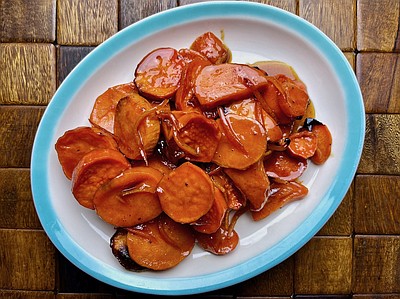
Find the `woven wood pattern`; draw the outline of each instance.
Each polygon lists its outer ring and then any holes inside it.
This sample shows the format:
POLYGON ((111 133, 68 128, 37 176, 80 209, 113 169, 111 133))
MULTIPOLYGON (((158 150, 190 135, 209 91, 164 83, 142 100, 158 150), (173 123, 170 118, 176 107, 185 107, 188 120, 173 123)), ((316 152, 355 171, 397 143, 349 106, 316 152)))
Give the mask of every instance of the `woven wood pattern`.
MULTIPOLYGON (((328 222, 309 242, 290 258, 266 272, 239 284, 220 290, 189 298, 364 298, 400 298, 400 28, 400 0, 260 0, 254 1, 278 7, 299 15, 325 32, 341 49, 355 70, 364 97, 366 112, 366 136, 361 161, 351 187, 339 208, 328 222)), ((76 64, 98 45, 119 30, 150 15, 167 9, 201 1, 193 0, 110 0, 0 0, 0 265, 0 298, 93 299, 151 298, 155 297, 123 291, 98 281, 75 267, 55 249, 43 230, 35 210, 30 189, 30 159, 35 133, 45 109, 56 89, 76 64)))

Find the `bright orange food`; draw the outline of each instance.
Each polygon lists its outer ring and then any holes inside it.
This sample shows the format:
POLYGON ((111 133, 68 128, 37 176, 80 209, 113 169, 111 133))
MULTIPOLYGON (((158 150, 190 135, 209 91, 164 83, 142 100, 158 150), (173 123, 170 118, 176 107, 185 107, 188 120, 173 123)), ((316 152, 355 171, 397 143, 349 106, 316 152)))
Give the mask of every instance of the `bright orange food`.
POLYGON ((71 179, 72 194, 82 206, 91 209, 103 220, 116 228, 116 232, 110 239, 111 250, 122 266, 133 271, 148 269, 159 271, 175 267, 190 254, 195 244, 215 255, 229 254, 238 246, 240 237, 234 229, 242 214, 249 213, 256 222, 266 218, 294 200, 306 198, 309 188, 301 183, 301 178, 310 161, 318 165, 325 163, 331 155, 332 137, 327 125, 316 120, 314 107, 308 95, 307 88, 293 68, 283 62, 275 61, 258 62, 251 65, 232 63, 230 49, 213 32, 206 32, 195 39, 189 48, 178 49, 166 47, 151 50, 135 67, 133 81, 110 87, 96 98, 88 121, 93 125, 69 130, 57 140, 55 146, 62 169, 67 179, 71 179))

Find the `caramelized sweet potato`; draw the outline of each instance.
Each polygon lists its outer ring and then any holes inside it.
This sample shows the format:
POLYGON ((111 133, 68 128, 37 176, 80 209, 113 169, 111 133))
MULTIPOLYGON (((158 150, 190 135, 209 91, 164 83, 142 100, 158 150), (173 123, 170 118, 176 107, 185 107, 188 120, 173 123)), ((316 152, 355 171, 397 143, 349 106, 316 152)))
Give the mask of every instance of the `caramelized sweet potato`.
POLYGON ((141 94, 142 94, 148 98, 156 100, 161 100, 171 98, 175 95, 176 90, 178 89, 185 63, 184 59, 179 55, 177 50, 172 48, 160 48, 152 51, 144 57, 135 70, 135 77, 134 81, 141 94))
POLYGON ((197 242, 203 249, 216 255, 224 255, 229 253, 233 251, 236 247, 239 242, 239 236, 235 230, 229 230, 221 226, 215 233, 209 234, 205 234, 197 232, 195 235, 197 242))
POLYGON ((190 223, 197 220, 209 211, 214 201, 214 186, 209 176, 199 167, 189 162, 185 162, 174 170, 168 175, 162 178, 157 189, 162 209, 170 217, 175 221, 181 223, 190 223))
POLYGON ((293 182, 279 183, 275 182, 271 184, 271 194, 268 200, 262 209, 258 211, 251 211, 252 216, 253 220, 257 221, 265 218, 270 215, 274 212, 290 202, 304 198, 308 193, 308 189, 300 183, 291 181, 293 182))
POLYGON ((317 139, 316 134, 305 130, 298 132, 290 135, 289 138, 290 142, 288 146, 288 151, 293 155, 305 159, 312 157, 315 153, 317 149, 317 139))
POLYGON ((121 152, 131 159, 144 159, 146 156, 151 154, 158 141, 160 132, 160 124, 158 118, 153 115, 146 116, 146 112, 153 108, 151 104, 144 98, 138 94, 134 94, 120 100, 117 106, 115 117, 114 133, 117 138, 119 148, 121 152))
POLYGON ((72 174, 72 193, 79 203, 83 206, 90 209, 94 209, 93 198, 98 188, 118 175, 131 166, 130 164, 126 159, 119 151, 112 149, 95 149, 84 155, 75 168, 72 174))
POLYGON ((105 148, 116 149, 118 148, 117 144, 112 135, 101 129, 86 127, 79 127, 74 129, 66 131, 56 142, 55 147, 61 166, 65 175, 68 179, 72 179, 72 172, 82 157, 87 153, 96 148, 105 148))
POLYGON ((264 160, 264 167, 266 172, 269 177, 276 178, 287 181, 292 181, 300 177, 302 173, 306 170, 307 166, 307 160, 302 158, 297 158, 292 156, 285 151, 280 152, 276 151, 267 156, 264 160))
POLYGON ((262 72, 254 68, 247 65, 227 63, 225 64, 205 66, 196 78, 195 87, 195 94, 200 104, 206 108, 212 108, 238 100, 245 99, 252 95, 254 91, 268 84, 268 81, 262 72))
POLYGON ((217 188, 215 188, 213 205, 207 213, 194 222, 190 223, 193 229, 199 232, 208 234, 215 233, 219 229, 227 211, 228 207, 226 201, 222 192, 217 188))
POLYGON ((264 128, 259 122, 251 118, 240 116, 233 114, 228 114, 217 120, 222 135, 213 159, 213 162, 225 168, 245 169, 259 160, 266 150, 267 138, 264 128))
POLYGON ((163 175, 157 170, 150 167, 144 167, 136 166, 128 169, 99 188, 95 194, 93 200, 94 206, 97 213, 104 221, 118 227, 130 227, 153 219, 160 215, 162 211, 156 190, 157 186, 163 175))
POLYGON ((211 32, 206 32, 195 39, 195 40, 190 47, 190 49, 194 50, 200 53, 206 57, 210 62, 214 64, 218 64, 225 63, 229 61, 231 56, 230 51, 226 45, 216 36, 211 32))
POLYGON ((128 229, 127 244, 130 257, 138 264, 144 267, 154 270, 165 270, 173 267, 177 265, 188 256, 194 247, 195 241, 192 232, 188 226, 177 223, 172 220, 163 213, 158 218, 142 224, 133 227, 128 229))
POLYGON ((122 84, 108 88, 104 93, 97 97, 91 112, 89 120, 92 125, 98 127, 105 129, 109 132, 113 133, 114 128, 114 124, 115 110, 118 103, 121 99, 132 94, 133 93, 137 93, 137 89, 133 82, 122 84))
POLYGON ((260 160, 244 170, 230 169, 230 168, 223 170, 232 180, 237 188, 245 195, 246 199, 250 202, 251 206, 251 210, 259 210, 263 207, 269 196, 270 184, 269 180, 264 169, 263 162, 261 158, 260 160))
POLYGON ((280 81, 284 95, 283 100, 279 101, 279 105, 285 115, 291 118, 299 117, 304 115, 306 110, 309 99, 307 92, 303 89, 303 85, 299 85, 294 81, 287 77, 283 75, 278 75, 277 77, 278 81, 280 81))
POLYGON ((329 157, 331 153, 332 139, 331 133, 330 132, 327 126, 323 124, 319 124, 321 125, 314 125, 312 129, 312 132, 316 135, 317 143, 317 148, 314 155, 311 157, 311 161, 316 164, 319 165, 324 163, 329 157))

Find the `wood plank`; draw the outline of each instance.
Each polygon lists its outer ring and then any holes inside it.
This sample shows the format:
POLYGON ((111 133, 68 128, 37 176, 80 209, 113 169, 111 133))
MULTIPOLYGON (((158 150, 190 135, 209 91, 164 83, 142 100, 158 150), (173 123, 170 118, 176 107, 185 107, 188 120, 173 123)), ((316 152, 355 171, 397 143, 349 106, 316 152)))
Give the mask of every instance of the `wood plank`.
POLYGON ((115 298, 113 294, 92 293, 91 293, 58 293, 55 298, 56 299, 113 299, 115 298))
POLYGON ((236 292, 238 296, 248 297, 255 296, 253 297, 266 296, 289 296, 293 294, 294 288, 293 278, 294 268, 294 260, 292 256, 286 260, 269 270, 259 275, 236 286, 237 291, 236 292))
POLYGON ((56 0, 33 0, 29 1, 21 0, 10 0, 6 1, 0 1, 0 18, 2 26, 0 32, 0 42, 53 42, 55 38, 56 0))
POLYGON ((355 19, 355 1, 351 0, 334 1, 314 0, 299 0, 299 15, 316 26, 334 41, 341 50, 347 51, 355 49, 355 32, 356 28, 355 19))
POLYGON ((0 168, 0 228, 13 228, 22 229, 27 228, 40 229, 42 228, 35 209, 31 193, 30 182, 30 173, 29 169, 17 169, 9 168, 5 169, 0 168))
POLYGON ((318 233, 318 235, 335 236, 350 236, 353 231, 353 214, 354 192, 354 184, 353 182, 349 189, 342 202, 338 208, 332 216, 324 226, 318 233))
POLYGON ((27 168, 30 166, 31 152, 36 131, 41 118, 44 112, 44 107, 2 106, 0 106, 0 167, 23 167, 27 168))
POLYGON ((0 104, 18 104, 41 105, 47 104, 55 92, 56 86, 56 72, 55 47, 51 44, 33 44, 11 43, 2 43, 0 46, 0 104))
POLYGON ((57 284, 57 288, 60 293, 102 293, 107 294, 112 293, 114 289, 113 287, 98 280, 87 274, 74 265, 68 260, 59 252, 57 252, 58 267, 57 271, 58 277, 57 284))
POLYGON ((295 254, 295 271, 294 282, 296 294, 349 294, 351 290, 352 256, 352 238, 348 237, 314 237, 302 248, 295 254))
POLYGON ((353 299, 400 299, 400 294, 353 294, 353 299))
POLYGON ((5 299, 55 299, 55 296, 53 292, 45 291, 30 291, 10 290, 0 290, 0 298, 5 299))
POLYGON ((400 176, 388 176, 366 175, 359 175, 356 179, 357 194, 354 207, 355 209, 354 225, 356 233, 365 234, 400 234, 400 176))
POLYGON ((67 76, 80 61, 96 47, 68 46, 58 46, 57 49, 57 86, 59 86, 67 76))
POLYGON ((178 1, 174 0, 161 0, 163 1, 155 0, 121 0, 120 3, 119 15, 120 23, 120 30, 142 19, 159 12, 176 7, 178 1))
POLYGON ((398 137, 400 134, 400 114, 368 114, 366 117, 366 131, 363 151, 358 169, 358 173, 369 174, 387 174, 400 175, 400 138, 398 137))
POLYGON ((0 252, 2 267, 0 267, 0 288, 8 289, 31 290, 54 290, 55 286, 55 264, 54 247, 44 232, 45 231, 18 230, 0 229, 0 252))
POLYGON ((57 5, 57 42, 61 45, 98 45, 118 31, 118 0, 103 1, 93 0, 82 1, 78 0, 58 0, 57 5))
POLYGON ((378 1, 362 0, 358 0, 357 5, 357 20, 358 26, 357 43, 359 51, 375 51, 400 52, 400 1, 396 0, 382 0, 378 1))
POLYGON ((356 235, 354 241, 353 288, 353 293, 400 293, 400 236, 374 236, 356 235))
POLYGON ((400 113, 400 54, 394 53, 359 53, 357 56, 357 76, 363 96, 365 105, 365 109, 367 113, 400 113))

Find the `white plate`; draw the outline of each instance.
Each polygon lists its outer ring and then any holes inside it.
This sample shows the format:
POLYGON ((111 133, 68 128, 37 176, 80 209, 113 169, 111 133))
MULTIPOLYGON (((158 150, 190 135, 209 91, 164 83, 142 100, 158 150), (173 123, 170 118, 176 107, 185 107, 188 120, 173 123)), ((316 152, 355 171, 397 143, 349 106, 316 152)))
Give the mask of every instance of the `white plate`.
POLYGON ((32 188, 36 209, 44 229, 55 246, 76 266, 99 280, 120 288, 145 293, 177 295, 205 292, 228 286, 250 278, 278 264, 294 253, 318 231, 334 212, 346 193, 354 175, 360 158, 363 143, 365 126, 363 101, 353 70, 341 52, 328 37, 308 22, 290 13, 270 6, 247 2, 209 2, 179 7, 147 18, 121 31, 96 48, 72 71, 59 88, 46 110, 38 129, 33 149, 31 165, 32 188), (196 247, 190 256, 175 268, 167 271, 137 273, 126 271, 112 255, 109 245, 109 240, 115 229, 101 220, 93 211, 81 207, 71 195, 70 182, 64 177, 54 149, 55 142, 66 130, 88 124, 88 117, 97 96, 111 86, 132 80, 135 67, 145 54, 158 47, 188 48, 194 38, 207 31, 212 31, 219 37, 223 31, 225 42, 233 52, 233 61, 247 63, 269 59, 284 61, 293 67, 307 86, 317 112, 317 119, 328 125, 333 137, 332 157, 321 167, 310 165, 301 180, 311 190, 305 199, 288 205, 263 221, 253 222, 249 216, 241 217, 236 227, 241 240, 235 251, 225 256, 215 256, 196 247))

